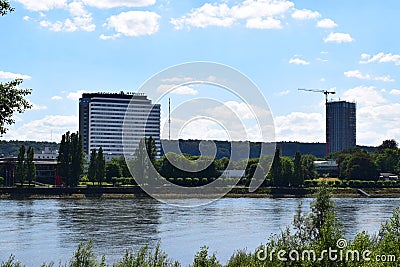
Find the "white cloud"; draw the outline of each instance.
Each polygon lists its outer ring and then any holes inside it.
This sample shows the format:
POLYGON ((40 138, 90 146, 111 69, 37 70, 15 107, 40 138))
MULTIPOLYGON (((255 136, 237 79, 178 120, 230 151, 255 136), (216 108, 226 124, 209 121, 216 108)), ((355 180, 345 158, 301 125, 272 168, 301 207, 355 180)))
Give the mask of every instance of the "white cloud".
POLYGON ((82 0, 84 4, 90 6, 98 8, 106 8, 125 7, 143 7, 153 5, 156 3, 156 0, 82 0))
POLYGON ((41 119, 31 121, 20 126, 18 124, 11 126, 9 131, 2 137, 6 140, 27 140, 44 141, 48 141, 52 140, 57 142, 61 140, 61 136, 67 131, 76 131, 78 127, 78 122, 79 120, 77 116, 48 115, 41 119))
POLYGON ((27 80, 31 79, 31 76, 22 74, 14 73, 10 72, 0 71, 0 79, 22 79, 27 80))
MULTIPOLYGON (((136 36, 151 35, 159 31, 159 21, 161 17, 157 13, 146 11, 129 11, 127 12, 123 12, 117 15, 112 16, 108 18, 106 23, 103 26, 114 29, 118 33, 122 34, 126 36, 136 36)), ((103 39, 106 38, 111 39, 104 35, 103 34, 103 39)))
POLYGON ((231 26, 234 22, 234 18, 230 17, 230 8, 225 4, 221 4, 219 5, 206 3, 202 7, 192 10, 189 14, 177 19, 173 18, 169 21, 175 26, 175 29, 182 29, 185 25, 188 27, 204 28, 210 26, 216 26, 227 27, 231 26))
POLYGON ((400 54, 396 54, 388 53, 386 54, 382 52, 381 52, 372 56, 368 54, 365 53, 361 54, 361 60, 358 62, 361 64, 366 64, 375 62, 382 63, 393 63, 397 66, 399 66, 400 64, 400 54))
POLYGON ((276 94, 276 95, 281 96, 286 95, 290 93, 290 90, 284 90, 282 91, 281 91, 277 93, 276 94))
POLYGON ((30 11, 48 11, 52 9, 65 7, 66 3, 66 0, 15 0, 18 2, 24 5, 24 7, 30 11))
POLYGON ((344 72, 344 75, 349 78, 355 78, 365 80, 373 80, 387 82, 394 82, 394 78, 393 80, 390 76, 373 76, 369 74, 362 74, 361 71, 357 70, 352 70, 344 72))
POLYGON ((30 110, 43 110, 47 109, 47 106, 43 105, 39 105, 32 102, 33 101, 28 100, 28 101, 31 105, 32 106, 30 110))
POLYGON ((344 33, 330 33, 325 39, 324 37, 324 42, 333 42, 340 43, 353 42, 354 40, 351 36, 350 34, 344 33))
POLYGON ((261 0, 257 1, 253 0, 246 0, 241 3, 230 7, 225 3, 218 4, 216 3, 213 4, 207 3, 200 7, 192 9, 189 13, 179 18, 173 18, 169 21, 175 26, 175 29, 179 30, 187 27, 204 28, 210 26, 230 27, 241 20, 245 20, 247 28, 270 29, 282 28, 279 18, 284 16, 294 5, 292 2, 285 0, 278 1, 266 0, 261 0))
POLYGON ((321 16, 319 12, 316 11, 312 11, 307 9, 303 9, 301 10, 297 9, 292 13, 292 17, 295 19, 300 20, 306 20, 319 18, 321 16))
POLYGON ((326 18, 324 19, 323 19, 317 22, 317 27, 322 28, 334 28, 338 26, 333 20, 326 18))
POLYGON ((400 95, 400 90, 396 89, 394 89, 389 92, 391 95, 400 95))
POLYGON ((83 90, 79 90, 75 92, 70 92, 67 96, 68 99, 76 101, 80 99, 78 98, 81 98, 83 93, 87 93, 88 92, 83 90))
POLYGON ((348 90, 343 93, 343 98, 348 101, 354 101, 363 106, 375 106, 386 103, 388 101, 379 93, 381 92, 377 91, 375 87, 371 86, 359 86, 348 90))
POLYGON ((294 57, 289 60, 289 64, 304 65, 308 65, 311 63, 307 61, 299 58, 298 57, 294 57))
POLYGON ((118 34, 111 35, 107 35, 101 34, 99 38, 102 40, 114 40, 120 37, 122 35, 118 33, 118 34))
POLYGON ((313 113, 293 112, 287 115, 275 117, 274 122, 275 120, 276 140, 279 141, 291 141, 314 142, 325 142, 325 120, 322 114, 318 113, 313 113))
POLYGON ((320 77, 320 82, 325 82, 326 80, 326 79, 322 77, 321 79, 320 77))
POLYGON ((46 20, 40 21, 40 27, 48 28, 52 31, 59 32, 74 32, 78 30, 84 31, 91 32, 95 30, 96 26, 93 22, 92 14, 85 10, 83 4, 80 2, 71 2, 65 7, 69 12, 72 16, 72 18, 68 18, 63 21, 59 21, 53 22, 46 20))
POLYGON ((259 18, 254 18, 248 19, 246 23, 246 27, 252 29, 278 29, 282 28, 281 22, 280 20, 269 17, 265 19, 259 18))
POLYGON ((169 93, 181 95, 197 95, 198 93, 198 91, 188 86, 182 85, 182 86, 171 84, 162 84, 164 85, 160 85, 157 89, 157 92, 164 93, 168 92, 170 89, 174 88, 173 90, 169 92, 169 93))
POLYGON ((51 97, 51 100, 55 100, 56 101, 64 99, 60 96, 56 96, 58 95, 51 97))
POLYGON ((28 16, 24 16, 23 19, 25 21, 29 21, 31 18, 28 16))

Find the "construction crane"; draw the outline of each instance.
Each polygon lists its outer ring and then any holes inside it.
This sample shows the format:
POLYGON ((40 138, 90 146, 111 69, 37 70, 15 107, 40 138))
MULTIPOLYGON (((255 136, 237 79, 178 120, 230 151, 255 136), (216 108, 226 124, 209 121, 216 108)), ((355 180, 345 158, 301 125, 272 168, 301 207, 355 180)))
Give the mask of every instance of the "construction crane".
POLYGON ((297 90, 308 91, 313 92, 317 92, 324 93, 325 95, 326 101, 326 105, 328 102, 328 94, 335 94, 335 92, 333 91, 324 90, 308 89, 300 88, 297 90))
MULTIPOLYGON (((326 104, 326 109, 328 109, 328 94, 335 94, 335 92, 334 91, 322 90, 310 89, 298 88, 298 90, 314 92, 324 93, 325 94, 326 104)), ((329 149, 328 140, 327 138, 326 145, 326 155, 327 157, 329 153, 329 149)), ((326 114, 326 134, 328 131, 328 117, 326 114)), ((326 112, 328 113, 327 110, 326 112)))

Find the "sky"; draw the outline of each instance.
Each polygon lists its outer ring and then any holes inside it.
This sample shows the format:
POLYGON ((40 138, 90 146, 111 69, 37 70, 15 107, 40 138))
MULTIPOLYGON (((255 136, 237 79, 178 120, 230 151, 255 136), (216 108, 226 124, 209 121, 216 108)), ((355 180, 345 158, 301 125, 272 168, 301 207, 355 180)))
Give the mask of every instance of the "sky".
MULTIPOLYGON (((137 91, 149 78, 168 67, 187 62, 204 61, 220 63, 240 71, 256 84, 268 103, 274 119, 276 141, 325 142, 324 94, 297 90, 303 88, 336 91, 331 99, 357 102, 357 145, 378 145, 388 138, 400 141, 400 34, 399 21, 400 1, 394 0, 379 1, 311 0, 223 0, 219 1, 161 0, 13 0, 14 12, 0 18, 1 47, 0 52, 0 83, 16 78, 23 78, 24 82, 21 87, 33 89, 29 99, 34 107, 22 114, 15 114, 16 122, 1 139, 14 140, 60 141, 62 133, 78 130, 78 100, 83 92, 102 92, 137 91)), ((215 97, 240 116, 247 112, 243 108, 241 99, 205 86, 193 85, 179 88, 171 93, 173 110, 179 106, 180 101, 201 97, 215 97)), ((198 120, 181 130, 179 137, 197 139, 227 139, 226 135, 215 129, 219 125, 198 120)), ((162 130, 166 121, 168 111, 165 99, 162 103, 162 130)))

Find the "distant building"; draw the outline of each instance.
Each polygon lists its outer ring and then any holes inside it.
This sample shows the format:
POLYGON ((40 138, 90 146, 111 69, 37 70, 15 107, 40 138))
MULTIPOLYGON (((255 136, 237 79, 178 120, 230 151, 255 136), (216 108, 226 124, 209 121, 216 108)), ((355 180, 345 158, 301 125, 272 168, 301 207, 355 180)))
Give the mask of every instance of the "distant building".
POLYGON ((317 171, 319 175, 328 175, 331 177, 338 177, 339 175, 339 167, 335 160, 327 160, 325 161, 314 161, 315 170, 317 171))
POLYGON ((152 104, 145 94, 127 93, 121 92, 119 93, 84 93, 79 100, 79 131, 82 137, 83 150, 88 156, 93 148, 98 150, 102 146, 107 162, 113 158, 122 156, 124 154, 122 140, 122 133, 125 115, 129 104, 130 126, 128 135, 130 146, 124 151, 133 154, 143 136, 147 137, 152 136, 156 143, 156 146, 160 147, 160 104, 152 104))
POLYGON ((351 102, 341 101, 337 101, 333 102, 327 102, 326 107, 326 132, 327 154, 332 153, 343 150, 343 149, 356 147, 356 104, 351 102))
POLYGON ((34 155, 34 159, 57 159, 58 153, 58 151, 56 150, 52 150, 48 147, 44 147, 46 148, 40 153, 35 153, 34 155))

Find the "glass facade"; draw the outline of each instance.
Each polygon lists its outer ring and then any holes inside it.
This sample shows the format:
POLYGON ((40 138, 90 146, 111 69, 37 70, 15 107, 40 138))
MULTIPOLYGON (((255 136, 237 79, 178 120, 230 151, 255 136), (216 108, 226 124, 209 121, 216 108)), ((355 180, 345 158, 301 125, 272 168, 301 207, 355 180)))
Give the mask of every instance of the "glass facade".
POLYGON ((328 102, 326 105, 326 134, 327 150, 327 154, 336 152, 348 148, 352 148, 356 146, 356 104, 351 102, 341 101, 336 101, 334 102, 328 102))

